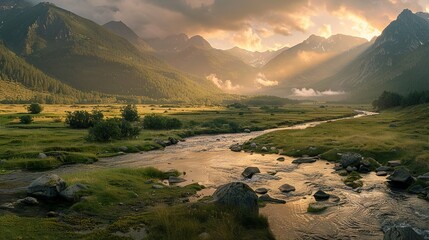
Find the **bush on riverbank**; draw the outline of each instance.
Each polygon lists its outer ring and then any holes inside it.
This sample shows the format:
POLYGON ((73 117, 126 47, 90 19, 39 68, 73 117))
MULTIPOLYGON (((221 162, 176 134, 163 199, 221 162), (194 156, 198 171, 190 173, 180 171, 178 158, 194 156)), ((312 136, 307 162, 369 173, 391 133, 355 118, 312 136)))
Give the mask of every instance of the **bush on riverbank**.
POLYGON ((156 114, 149 114, 144 117, 143 124, 143 128, 145 129, 160 130, 166 130, 177 129, 181 128, 183 124, 182 123, 179 119, 160 115, 156 114))

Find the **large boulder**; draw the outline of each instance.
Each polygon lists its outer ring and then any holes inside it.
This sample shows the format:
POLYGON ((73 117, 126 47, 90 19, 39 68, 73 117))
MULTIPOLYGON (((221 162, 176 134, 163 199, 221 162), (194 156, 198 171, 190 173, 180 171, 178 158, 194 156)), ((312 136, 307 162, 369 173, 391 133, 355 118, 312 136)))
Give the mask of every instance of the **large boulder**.
POLYGON ((82 191, 86 190, 88 187, 85 185, 78 183, 76 184, 74 184, 68 187, 64 190, 60 192, 60 196, 67 200, 68 201, 72 202, 76 202, 79 201, 82 194, 82 191))
POLYGON ((253 175, 257 173, 261 173, 260 172, 259 168, 255 167, 247 167, 242 173, 241 175, 246 178, 252 178, 253 175))
POLYGON ((359 166, 362 160, 362 156, 360 154, 356 153, 343 153, 341 156, 341 158, 340 162, 343 168, 346 168, 350 166, 352 167, 356 167, 359 166))
POLYGON ((385 232, 383 240, 421 240, 425 239, 412 228, 408 226, 409 227, 393 227, 389 229, 385 232))
POLYGON ((227 184, 221 186, 214 192, 213 197, 215 203, 225 206, 234 208, 247 213, 255 214, 259 213, 258 201, 258 197, 254 191, 247 185, 243 183, 239 182, 235 182, 227 184))
POLYGON ((398 187, 407 187, 411 185, 414 181, 413 177, 412 176, 407 169, 403 168, 402 168, 395 170, 387 179, 389 180, 391 185, 398 187))
POLYGON ((59 193, 66 189, 67 184, 66 183, 62 178, 55 174, 48 174, 40 177, 35 180, 31 183, 27 189, 28 194, 33 196, 42 198, 49 199, 55 198, 59 196, 59 193))
POLYGON ((174 184, 184 182, 187 180, 182 178, 172 176, 171 175, 168 179, 169 184, 174 184))

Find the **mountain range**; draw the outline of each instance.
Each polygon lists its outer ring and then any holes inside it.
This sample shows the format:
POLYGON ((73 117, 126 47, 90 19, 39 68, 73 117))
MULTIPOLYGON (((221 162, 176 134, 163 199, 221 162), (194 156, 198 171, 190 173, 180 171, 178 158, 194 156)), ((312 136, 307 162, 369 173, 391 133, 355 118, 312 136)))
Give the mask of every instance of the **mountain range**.
POLYGON ((371 41, 361 38, 339 34, 326 38, 314 35, 291 48, 285 47, 276 51, 254 52, 236 47, 226 50, 216 49, 200 35, 190 37, 185 34, 175 34, 162 38, 142 38, 122 21, 110 21, 103 26, 49 3, 32 4, 16 0, 5 0, 0 3, 0 85, 0 101, 9 100, 29 101, 36 98, 43 98, 52 102, 98 102, 104 99, 135 97, 143 101, 217 101, 232 96, 225 93, 273 95, 283 97, 369 102, 384 90, 406 93, 412 91, 429 89, 429 13, 414 13, 406 9, 383 30, 382 34, 371 41))

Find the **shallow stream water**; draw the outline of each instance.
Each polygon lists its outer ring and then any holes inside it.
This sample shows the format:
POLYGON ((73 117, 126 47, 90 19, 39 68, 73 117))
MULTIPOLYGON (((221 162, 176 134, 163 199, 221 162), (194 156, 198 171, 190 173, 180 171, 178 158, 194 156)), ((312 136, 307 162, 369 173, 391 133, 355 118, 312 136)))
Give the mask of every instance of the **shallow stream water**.
MULTIPOLYGON (((162 150, 102 159, 97 163, 90 165, 80 165, 66 166, 49 172, 60 174, 97 169, 123 167, 138 167, 151 166, 164 170, 176 169, 186 173, 183 177, 187 180, 184 184, 197 182, 208 187, 198 195, 211 195, 218 186, 234 181, 243 181, 253 188, 264 187, 269 189, 269 196, 285 200, 287 204, 268 204, 260 210, 263 215, 267 216, 272 230, 277 239, 382 239, 383 233, 381 228, 396 225, 409 225, 422 233, 429 239, 429 202, 400 191, 395 191, 386 186, 386 177, 379 177, 372 173, 364 175, 362 193, 357 193, 345 186, 340 176, 334 173, 333 164, 320 160, 314 163, 297 165, 290 162, 295 159, 287 157, 284 162, 277 161, 278 155, 265 155, 233 152, 229 150, 229 146, 236 143, 242 143, 263 134, 281 129, 273 129, 259 132, 191 137, 180 143, 162 150), (327 192, 341 198, 338 204, 319 214, 313 214, 307 213, 308 204, 314 201, 313 195, 318 189, 323 189, 327 192), (240 173, 248 166, 255 166, 261 170, 261 174, 256 174, 251 180, 244 180, 240 173), (296 191, 289 194, 282 194, 277 187, 286 183, 295 186, 296 191), (275 176, 267 174, 269 170, 278 172, 275 176)), ((18 191, 23 191, 30 182, 44 173, 15 172, 11 174, 0 176, 0 204, 5 201, 18 191)), ((302 124, 282 129, 303 129, 316 126, 327 121, 302 124)), ((360 112, 356 117, 366 117, 374 113, 360 112)))

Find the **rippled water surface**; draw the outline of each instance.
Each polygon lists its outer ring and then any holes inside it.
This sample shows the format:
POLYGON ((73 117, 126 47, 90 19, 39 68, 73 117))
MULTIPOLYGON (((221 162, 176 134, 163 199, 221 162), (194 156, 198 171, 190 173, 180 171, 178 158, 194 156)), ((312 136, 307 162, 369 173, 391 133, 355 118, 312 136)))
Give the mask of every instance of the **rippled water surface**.
MULTIPOLYGON (((345 186, 338 175, 333 173, 333 164, 320 160, 314 163, 297 165, 291 163, 293 159, 287 157, 284 162, 275 161, 278 156, 231 152, 228 147, 235 143, 242 143, 250 139, 274 130, 261 131, 248 134, 228 134, 212 136, 200 136, 189 138, 185 141, 162 150, 103 159, 92 165, 77 165, 65 167, 51 171, 58 174, 104 168, 153 166, 163 170, 176 169, 187 174, 183 177, 188 180, 184 184, 197 182, 208 187, 199 195, 210 195, 217 186, 234 181, 243 181, 247 183, 253 188, 263 187, 270 189, 269 194, 273 197, 286 200, 286 204, 279 205, 269 204, 261 209, 261 213, 268 217, 271 228, 277 239, 381 239, 383 235, 382 227, 399 224, 412 226, 420 231, 429 230, 429 203, 412 195, 401 192, 394 192, 385 185, 385 177, 378 177, 373 173, 364 175, 364 185, 361 193, 357 193, 345 186), (322 188, 327 192, 340 198, 338 205, 332 207, 320 214, 307 214, 308 203, 314 202, 313 193, 322 188), (251 180, 245 180, 241 177, 241 173, 247 166, 255 166, 260 168, 262 174, 256 174, 251 180), (282 194, 277 187, 286 183, 295 186, 296 191, 290 194, 282 194), (266 173, 270 170, 274 170, 278 172, 274 177, 266 173)), ((28 183, 44 173, 31 173, 17 172, 9 175, 0 176, 0 196, 5 200, 11 193, 24 189, 28 183)), ((304 129, 308 127, 313 127, 324 122, 315 122, 291 127, 286 129, 304 129)), ((369 113, 362 113, 357 117, 372 115, 369 113)), ((426 235, 429 240, 429 231, 425 231, 426 235)))

